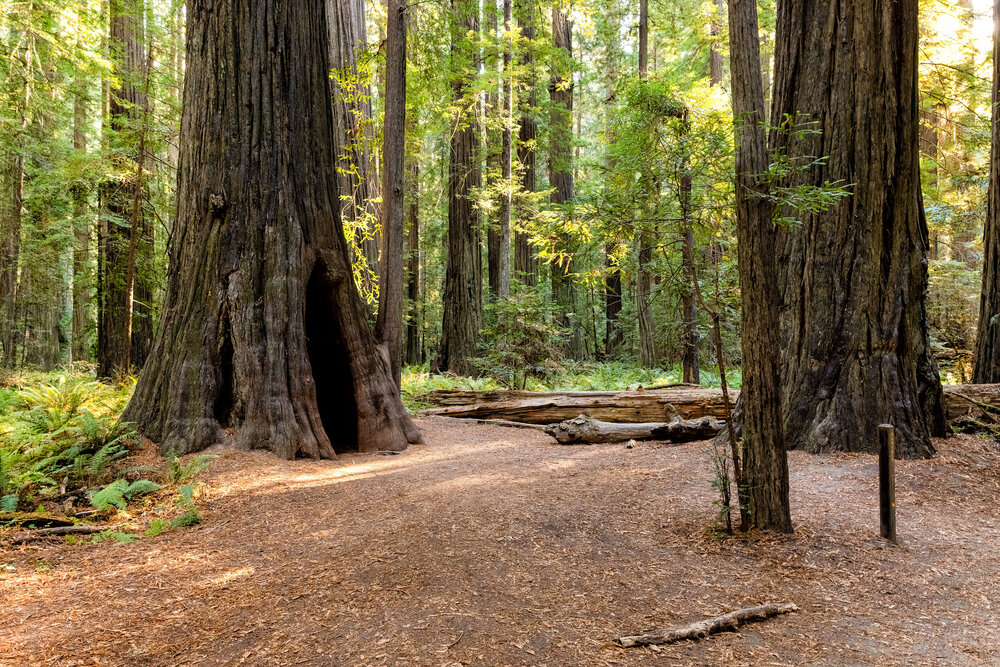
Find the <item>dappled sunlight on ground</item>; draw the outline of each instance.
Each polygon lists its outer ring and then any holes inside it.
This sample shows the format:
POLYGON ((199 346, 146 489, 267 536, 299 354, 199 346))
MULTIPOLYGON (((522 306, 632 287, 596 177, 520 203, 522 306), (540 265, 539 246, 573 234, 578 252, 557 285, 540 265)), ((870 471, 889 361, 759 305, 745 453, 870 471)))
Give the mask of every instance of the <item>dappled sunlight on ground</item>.
POLYGON ((709 444, 558 446, 542 433, 429 418, 420 421, 429 442, 398 455, 350 454, 333 461, 281 461, 264 452, 225 452, 206 475, 202 525, 127 544, 45 545, 0 551, 0 644, 0 664, 218 665, 222 664, 409 665, 882 664, 985 664, 1000 650, 995 618, 1000 540, 994 508, 1000 497, 1000 456, 995 445, 964 435, 945 442, 933 461, 901 462, 897 467, 900 547, 888 547, 877 538, 875 458, 861 455, 814 456, 791 453, 794 536, 718 541, 706 531, 715 513, 709 444), (802 611, 733 633, 660 649, 617 649, 609 643, 617 636, 765 601, 794 601, 802 611))

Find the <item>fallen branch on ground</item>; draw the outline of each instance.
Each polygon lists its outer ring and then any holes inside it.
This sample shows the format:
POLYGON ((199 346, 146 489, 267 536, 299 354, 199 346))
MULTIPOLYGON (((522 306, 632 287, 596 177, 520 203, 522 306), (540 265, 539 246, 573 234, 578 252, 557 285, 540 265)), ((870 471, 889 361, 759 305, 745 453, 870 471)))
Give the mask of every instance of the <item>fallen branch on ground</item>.
POLYGON ((542 425, 499 419, 477 419, 475 423, 482 425, 491 425, 512 428, 546 431, 547 427, 542 425))
POLYGON ((700 639, 719 632, 736 629, 740 625, 755 621, 765 620, 771 617, 797 610, 797 606, 791 603, 769 603, 763 605, 741 609, 719 616, 685 625, 651 630, 637 635, 620 637, 616 642, 624 648, 671 643, 691 639, 700 639))
POLYGON ((10 544, 15 545, 22 544, 36 540, 73 534, 94 534, 102 532, 111 528, 110 526, 82 525, 66 526, 38 529, 16 534, 10 539, 10 544))
POLYGON ((630 440, 661 440, 679 443, 709 439, 724 428, 723 423, 709 417, 696 420, 676 420, 672 422, 630 423, 622 424, 596 420, 585 414, 581 414, 575 418, 545 427, 544 430, 562 444, 582 444, 620 442, 630 440))

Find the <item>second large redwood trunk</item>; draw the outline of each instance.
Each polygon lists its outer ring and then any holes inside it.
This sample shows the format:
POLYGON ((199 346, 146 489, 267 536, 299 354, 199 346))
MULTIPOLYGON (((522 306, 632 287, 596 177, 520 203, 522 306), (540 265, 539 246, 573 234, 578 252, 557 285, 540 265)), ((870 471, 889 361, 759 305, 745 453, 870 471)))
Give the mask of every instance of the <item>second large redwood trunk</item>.
POLYGON ((787 151, 794 165, 828 155, 827 161, 793 177, 791 185, 836 181, 850 186, 853 194, 826 212, 798 216, 802 224, 783 230, 779 262, 784 269, 781 313, 785 436, 789 446, 813 451, 872 450, 876 445, 876 426, 888 422, 896 426, 896 451, 907 456, 926 456, 934 451, 928 437, 946 432, 938 371, 929 346, 925 303, 927 230, 921 199, 918 157, 917 34, 917 1, 838 0, 832 3, 779 1, 773 118, 797 117, 800 128, 820 131, 802 135, 791 131, 774 135, 772 144, 787 151))
POLYGON ((161 325, 148 362, 123 417, 165 450, 196 451, 221 440, 246 448, 267 448, 281 456, 334 457, 336 449, 399 450, 420 436, 400 402, 385 349, 376 345, 353 280, 336 198, 337 186, 323 0, 243 0, 231 3, 188 0, 187 62, 178 182, 178 214, 161 325))

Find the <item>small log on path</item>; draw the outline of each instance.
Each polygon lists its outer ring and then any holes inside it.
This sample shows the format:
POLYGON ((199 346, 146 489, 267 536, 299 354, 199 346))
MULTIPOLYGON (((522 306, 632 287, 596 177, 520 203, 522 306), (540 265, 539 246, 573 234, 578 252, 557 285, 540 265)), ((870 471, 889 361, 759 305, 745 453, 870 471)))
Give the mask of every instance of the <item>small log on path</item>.
MULTIPOLYGON (((676 418, 689 420, 710 417, 725 419, 726 411, 721 390, 687 385, 679 387, 622 391, 542 392, 500 390, 485 392, 447 390, 431 392, 420 397, 423 401, 443 407, 425 410, 420 414, 475 419, 494 419, 539 424, 550 424, 573 419, 583 412, 598 420, 619 423, 671 422, 676 418)), ((949 418, 954 419, 977 410, 1000 409, 1000 384, 978 385, 944 385, 943 390, 949 418)), ((730 400, 735 403, 740 392, 731 389, 730 400)))
POLYGON ((683 625, 647 631, 637 635, 620 637, 616 642, 624 648, 672 643, 690 639, 697 640, 722 631, 735 630, 738 626, 751 622, 765 620, 771 617, 797 610, 797 606, 791 603, 769 603, 762 605, 741 609, 716 617, 683 625))
POLYGON ((686 442, 709 439, 724 428, 724 423, 708 417, 696 420, 678 420, 667 423, 660 422, 642 423, 615 423, 596 420, 584 413, 574 418, 544 428, 545 432, 555 438, 560 444, 585 444, 619 442, 630 440, 661 440, 673 442, 686 442))
POLYGON ((111 526, 87 525, 75 525, 73 526, 64 526, 32 530, 16 534, 10 539, 10 544, 15 545, 22 544, 36 540, 73 534, 78 535, 95 534, 109 529, 111 526))

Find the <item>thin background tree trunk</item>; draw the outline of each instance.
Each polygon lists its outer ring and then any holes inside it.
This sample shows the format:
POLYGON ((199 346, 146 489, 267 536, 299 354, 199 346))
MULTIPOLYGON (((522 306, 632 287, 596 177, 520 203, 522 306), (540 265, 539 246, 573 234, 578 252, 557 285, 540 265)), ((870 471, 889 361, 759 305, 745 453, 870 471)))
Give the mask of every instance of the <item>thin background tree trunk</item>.
POLYGON ((476 356, 476 341, 482 325, 482 275, 480 214, 471 197, 482 183, 479 130, 473 86, 479 62, 477 47, 469 42, 467 35, 479 33, 478 4, 468 0, 451 0, 455 23, 452 30, 452 61, 455 69, 452 86, 453 99, 459 110, 455 117, 451 135, 449 167, 449 214, 447 262, 443 303, 444 310, 441 345, 433 366, 437 371, 450 371, 462 375, 472 375, 476 370, 471 360, 476 356))
MULTIPOLYGON (((552 8, 553 43, 556 50, 550 82, 550 126, 549 181, 553 191, 550 198, 551 203, 559 206, 573 203, 574 189, 571 145, 572 141, 573 101, 574 87, 572 77, 572 24, 558 8, 552 8)), ((559 241, 559 250, 566 254, 551 263, 551 279, 553 298, 558 308, 557 321, 560 326, 570 330, 569 357, 579 359, 582 346, 576 300, 576 291, 573 277, 574 263, 570 237, 563 234, 559 241)))
POLYGON ((376 324, 376 337, 387 347, 394 381, 400 385, 403 315, 403 273, 404 251, 403 226, 405 183, 406 73, 407 4, 405 0, 387 0, 385 108, 383 158, 383 237, 382 270, 380 275, 379 306, 376 324))
MULTIPOLYGON (((644 367, 653 368, 657 366, 658 358, 655 336, 655 325, 652 306, 653 277, 649 266, 653 256, 654 232, 644 228, 640 232, 638 242, 638 252, 637 301, 640 347, 640 362, 644 367)), ((648 80, 648 0, 641 0, 639 16, 639 36, 638 67, 640 80, 648 80)), ((650 182, 648 196, 649 200, 658 196, 653 190, 656 183, 650 182)))
MULTIPOLYGON (((537 103, 536 78, 534 71, 534 41, 536 37, 536 0, 519 0, 517 21, 522 38, 527 43, 520 56, 520 64, 526 75, 518 84, 521 109, 517 150, 517 158, 521 173, 521 188, 525 196, 533 194, 536 189, 536 158, 537 120, 535 116, 537 103)), ((520 225, 514 232, 514 276, 525 285, 533 286, 536 281, 537 262, 529 241, 529 233, 524 229, 534 205, 523 204, 518 214, 520 225)))
POLYGON ((742 327, 743 479, 737 481, 745 491, 747 508, 741 514, 743 529, 752 527, 791 533, 788 470, 781 415, 779 340, 776 324, 778 315, 778 268, 776 258, 776 234, 772 218, 772 207, 757 176, 766 172, 769 161, 765 133, 759 119, 763 116, 764 99, 760 74, 759 39, 756 4, 754 0, 729 0, 733 114, 737 124, 736 186, 740 287, 743 312, 742 327))
MULTIPOLYGON (((363 235, 360 245, 365 261, 374 276, 365 276, 366 281, 372 279, 361 287, 365 293, 372 292, 379 279, 381 239, 379 230, 371 226, 380 219, 377 204, 373 201, 379 194, 376 165, 370 147, 373 140, 371 89, 366 80, 353 81, 350 90, 338 91, 338 83, 334 81, 332 98, 335 132, 341 147, 338 161, 346 172, 340 179, 339 202, 346 225, 361 225, 354 233, 363 235)), ((326 0, 331 68, 347 73, 347 77, 363 77, 358 68, 359 53, 367 47, 365 0, 326 0)))

